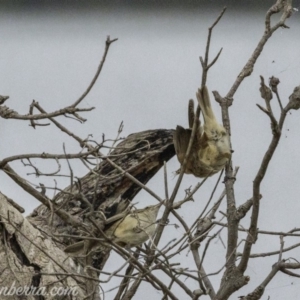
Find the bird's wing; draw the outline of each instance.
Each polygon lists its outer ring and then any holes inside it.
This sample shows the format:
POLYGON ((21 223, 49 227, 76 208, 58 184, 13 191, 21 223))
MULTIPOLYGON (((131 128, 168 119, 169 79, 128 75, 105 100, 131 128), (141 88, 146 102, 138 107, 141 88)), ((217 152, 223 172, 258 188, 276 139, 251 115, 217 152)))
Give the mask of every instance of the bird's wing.
MULTIPOLYGON (((192 99, 189 100, 188 109, 188 114, 189 128, 191 129, 193 128, 193 124, 196 116, 195 114, 194 105, 194 100, 192 99)), ((199 131, 200 125, 200 123, 199 116, 196 120, 196 125, 197 131, 199 131)))
POLYGON ((105 232, 106 235, 110 238, 114 237, 116 231, 119 226, 127 216, 128 215, 126 215, 121 218, 123 219, 120 219, 112 224, 111 225, 110 227, 106 228, 104 232, 105 232))
POLYGON ((181 126, 178 125, 174 133, 173 138, 175 150, 179 161, 182 164, 186 153, 191 135, 191 129, 185 129, 181 126))
POLYGON ((189 128, 192 128, 193 126, 194 121, 195 117, 194 106, 194 102, 191 98, 189 101, 188 108, 188 116, 189 128))

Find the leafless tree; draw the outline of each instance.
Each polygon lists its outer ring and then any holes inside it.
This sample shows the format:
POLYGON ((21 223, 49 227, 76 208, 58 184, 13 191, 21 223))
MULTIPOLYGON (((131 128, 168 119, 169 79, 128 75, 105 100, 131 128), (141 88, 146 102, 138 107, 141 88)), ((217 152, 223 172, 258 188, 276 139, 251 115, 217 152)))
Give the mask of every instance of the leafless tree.
MULTIPOLYGON (((23 209, 17 202, 0 193, 0 210, 1 228, 0 261, 1 287, 31 287, 31 292, 42 287, 48 292, 55 288, 76 288, 76 293, 55 299, 105 299, 102 284, 119 277, 119 284, 115 291, 114 299, 131 300, 144 281, 163 294, 162 299, 178 299, 175 290, 180 288, 186 294, 185 299, 197 299, 206 295, 215 300, 228 299, 236 291, 243 293, 243 287, 251 280, 246 274, 250 258, 277 255, 278 259, 266 276, 252 293, 240 297, 240 299, 260 299, 268 283, 280 272, 296 277, 300 277, 295 270, 300 268, 299 258, 283 258, 287 252, 300 246, 300 242, 285 248, 284 238, 299 237, 299 228, 284 232, 271 232, 261 231, 257 228, 261 196, 260 187, 280 140, 283 126, 289 111, 300 109, 300 86, 295 87, 287 101, 280 99, 278 85, 280 80, 272 76, 267 87, 262 75, 260 92, 267 105, 258 107, 271 120, 272 140, 266 148, 265 154, 253 182, 252 195, 240 206, 236 205, 234 189, 238 168, 233 166, 234 154, 224 170, 220 172, 217 186, 223 177, 225 187, 223 193, 215 199, 215 188, 197 219, 189 226, 177 211, 185 209, 185 202, 190 201, 207 179, 205 178, 192 188, 187 190, 184 199, 175 201, 185 170, 196 133, 197 121, 201 111, 197 107, 188 148, 173 191, 169 191, 167 177, 167 161, 175 155, 173 143, 173 130, 161 129, 135 133, 121 140, 122 124, 119 129, 117 138, 111 140, 104 138, 97 142, 90 137, 82 138, 58 121, 59 116, 70 117, 80 122, 86 121, 79 113, 94 109, 79 107, 98 79, 110 48, 116 40, 107 37, 104 54, 94 77, 84 93, 73 103, 57 111, 48 112, 35 100, 29 105, 29 114, 20 114, 4 104, 10 97, 0 96, 0 117, 28 121, 32 127, 54 125, 64 134, 77 142, 79 149, 77 153, 68 153, 64 147, 62 153, 32 153, 1 158, 0 169, 17 184, 41 203, 27 218, 22 216, 23 209), (133 199, 142 188, 162 205, 163 215, 157 222, 155 234, 146 244, 130 249, 106 235, 106 228, 127 217, 133 199), (55 177, 63 175, 61 165, 64 161, 68 165, 70 185, 63 190, 57 186, 32 185, 27 178, 23 178, 12 168, 11 163, 19 160, 26 167, 32 168, 35 175, 55 177), (224 253, 225 263, 213 274, 207 274, 203 266, 212 240, 217 239, 221 230, 227 231, 226 249, 224 253), (267 253, 253 254, 252 245, 263 235, 278 235, 280 239, 280 250, 267 253), (174 240, 164 239, 164 244, 159 243, 166 230, 170 214, 176 219, 185 233, 174 240), (162 199, 155 191, 148 188, 146 183, 163 167, 165 178, 165 195, 162 199), (112 250, 124 259, 124 264, 111 273, 106 270, 105 264, 112 250), (185 269, 173 261, 174 256, 180 262, 179 254, 189 248, 195 264, 185 269), (42 172, 32 160, 52 160, 58 168, 55 172, 42 172), (90 171, 81 178, 75 177, 71 165, 71 160, 78 160, 90 171), (70 257, 63 249, 80 241, 83 242, 85 252, 70 257), (281 112, 278 120, 273 113, 270 100, 273 96, 277 97, 281 112), (211 278, 218 273, 223 275, 218 289, 212 285, 211 278), (251 215, 249 228, 242 227, 240 221, 247 215, 251 215), (222 201, 227 203, 227 213, 217 211, 222 201), (51 199, 46 193, 52 189, 56 195, 51 199), (236 251, 241 244, 243 248, 242 254, 236 251), (103 246, 93 249, 95 243, 103 246), (196 282, 198 289, 192 288, 196 282)), ((225 96, 213 91, 215 100, 220 104, 224 128, 231 134, 229 108, 234 102, 234 95, 245 78, 251 75, 255 64, 267 42, 278 28, 288 28, 285 22, 293 13, 292 0, 279 0, 267 11, 264 32, 252 54, 225 96), (280 20, 272 24, 271 19, 277 13, 281 14, 280 20)), ((205 86, 208 72, 221 55, 222 48, 214 59, 209 60, 210 44, 214 27, 218 24, 225 12, 225 7, 209 29, 205 53, 200 59, 203 71, 200 89, 205 86)), ((38 295, 23 295, 17 299, 54 299, 50 294, 38 295)))

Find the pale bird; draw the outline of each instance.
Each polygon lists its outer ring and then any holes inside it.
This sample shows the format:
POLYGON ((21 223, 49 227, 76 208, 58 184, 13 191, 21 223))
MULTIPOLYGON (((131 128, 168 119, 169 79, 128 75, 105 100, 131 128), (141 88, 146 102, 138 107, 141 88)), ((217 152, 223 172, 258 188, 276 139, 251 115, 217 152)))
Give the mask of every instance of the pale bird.
MULTIPOLYGON (((231 150, 229 136, 224 127, 218 123, 212 109, 207 87, 205 86, 200 90, 199 88, 196 95, 204 120, 203 126, 200 126, 200 120, 196 119, 196 133, 185 171, 186 174, 192 174, 197 177, 204 177, 211 176, 223 169, 231 157, 231 150)), ((188 108, 189 128, 185 130, 182 126, 177 126, 173 137, 175 149, 179 161, 182 165, 186 153, 191 135, 193 123, 195 117, 193 100, 190 100, 188 108)))
MULTIPOLYGON (((126 216, 112 224, 111 226, 104 231, 107 237, 111 238, 111 240, 121 247, 125 247, 129 248, 141 245, 154 235, 156 227, 156 220, 159 209, 163 203, 159 203, 159 204, 146 207, 142 209, 136 209, 129 212, 126 216)), ((92 251, 100 250, 102 246, 103 247, 107 247, 108 245, 103 239, 103 242, 99 241, 84 240, 71 245, 65 248, 64 251, 70 255, 75 256, 80 254, 85 255, 92 251)))

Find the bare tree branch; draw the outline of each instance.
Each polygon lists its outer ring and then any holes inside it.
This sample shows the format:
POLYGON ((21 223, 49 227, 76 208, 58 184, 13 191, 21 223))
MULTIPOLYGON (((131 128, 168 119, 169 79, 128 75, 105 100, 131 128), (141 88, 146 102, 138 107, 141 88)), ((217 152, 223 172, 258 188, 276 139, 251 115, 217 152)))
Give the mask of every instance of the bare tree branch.
POLYGON ((254 66, 264 47, 267 42, 272 35, 277 29, 281 27, 286 28, 285 23, 286 19, 288 19, 291 15, 293 10, 292 7, 292 0, 277 0, 276 4, 273 5, 268 11, 266 15, 265 27, 265 31, 257 46, 248 61, 245 65, 240 73, 229 91, 226 96, 226 98, 233 98, 233 97, 239 86, 246 77, 251 75, 253 71, 254 66), (282 15, 279 21, 271 28, 270 22, 270 18, 273 14, 281 12, 282 10, 282 15))

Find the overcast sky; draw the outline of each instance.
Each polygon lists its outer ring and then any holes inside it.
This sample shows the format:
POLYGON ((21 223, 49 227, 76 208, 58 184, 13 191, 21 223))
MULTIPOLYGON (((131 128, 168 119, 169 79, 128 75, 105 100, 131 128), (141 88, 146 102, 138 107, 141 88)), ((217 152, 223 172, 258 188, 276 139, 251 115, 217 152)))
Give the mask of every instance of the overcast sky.
MULTIPOLYGON (((0 23, 1 48, 0 55, 0 94, 11 96, 6 105, 25 115, 32 100, 39 101, 46 111, 52 111, 73 103, 86 88, 94 74, 103 53, 106 35, 120 39, 111 46, 102 74, 95 87, 82 103, 80 107, 96 107, 95 111, 83 115, 89 120, 83 125, 71 120, 60 120, 84 139, 89 134, 99 141, 104 133, 109 139, 116 136, 120 121, 124 122, 123 136, 148 129, 175 128, 177 124, 187 126, 187 100, 194 97, 201 80, 201 69, 199 58, 204 52, 208 27, 213 23, 225 4, 229 3, 228 10, 213 34, 211 58, 223 47, 222 55, 209 74, 207 83, 209 90, 217 90, 222 95, 226 94, 263 34, 265 13, 270 1, 225 1, 209 1, 209 6, 204 6, 204 1, 174 2, 147 1, 148 5, 130 5, 129 2, 114 1, 109 5, 92 1, 83 6, 81 1, 52 6, 44 1, 31 1, 31 6, 11 1, 1 2, 0 23)), ((241 204, 251 197, 252 182, 271 138, 269 119, 256 107, 256 103, 263 104, 259 91, 259 74, 267 79, 272 76, 280 77, 279 90, 284 104, 295 86, 299 85, 300 55, 300 37, 299 14, 295 13, 287 23, 291 28, 278 30, 268 43, 258 61, 252 76, 244 81, 234 98, 234 104, 230 109, 232 130, 233 164, 240 167, 235 186, 237 203, 241 204)), ((300 112, 294 111, 288 118, 282 134, 282 139, 262 185, 262 200, 259 229, 283 231, 299 227, 300 195, 299 153, 300 141, 300 112)), ((62 143, 66 144, 67 151, 74 152, 79 151, 77 144, 51 126, 33 129, 25 122, 0 119, 1 137, 0 158, 22 153, 62 153, 62 143)), ((299 280, 280 275, 267 288, 263 299, 282 299, 288 295, 290 300, 300 298, 299 280)), ((28 215, 39 203, 19 188, 4 174, 0 173, 1 191, 24 207, 28 215)), ((203 207, 217 178, 216 176, 209 179, 195 197, 196 202, 186 204, 180 212, 187 222, 194 220, 203 207)), ((246 274, 252 278, 242 294, 249 292, 266 276, 278 258, 273 256, 270 260, 262 259, 253 260, 246 274)), ((213 247, 205 266, 209 272, 213 272, 224 263, 224 255, 216 259, 215 254, 224 251, 221 241, 217 241, 213 247)), ((279 238, 264 238, 254 246, 254 253, 279 249, 279 238)), ((149 182, 150 187, 163 197, 162 171, 149 182)), ((144 192, 140 192, 135 200, 140 207, 156 203, 144 192)), ((175 184, 172 172, 180 167, 175 156, 168 164, 170 188, 175 184)), ((178 200, 184 195, 184 189, 199 182, 192 175, 185 176, 178 200)), ((53 186, 53 179, 31 176, 26 179, 37 184, 41 182, 53 186)), ((80 163, 72 163, 76 176, 81 177, 88 171, 80 163)), ((24 176, 32 171, 18 163, 11 165, 24 176)), ((36 160, 36 164, 46 171, 55 170, 56 166, 49 162, 42 164, 36 160)), ((220 121, 220 107, 213 102, 214 109, 220 121)), ((187 265, 190 254, 184 253, 180 256, 187 265)), ((279 108, 274 98, 273 103, 275 114, 279 116, 279 108)), ((69 184, 68 179, 59 181, 61 189, 69 184)), ((286 239, 286 245, 297 243, 296 239, 286 239)), ((213 282, 217 290, 221 273, 213 282)), ((170 228, 170 236, 182 232, 170 228)), ((150 292, 148 297, 144 294, 142 299, 154 299, 150 292)), ((243 225, 247 228, 250 220, 245 219, 243 225)), ((115 268, 111 261, 107 268, 115 268)), ((226 232, 221 237, 226 243, 226 232)), ((111 299, 113 292, 105 297, 111 299)), ((221 185, 216 195, 222 191, 221 185)), ((298 0, 293 6, 299 6, 298 0)), ((221 210, 226 211, 224 204, 221 210)))

